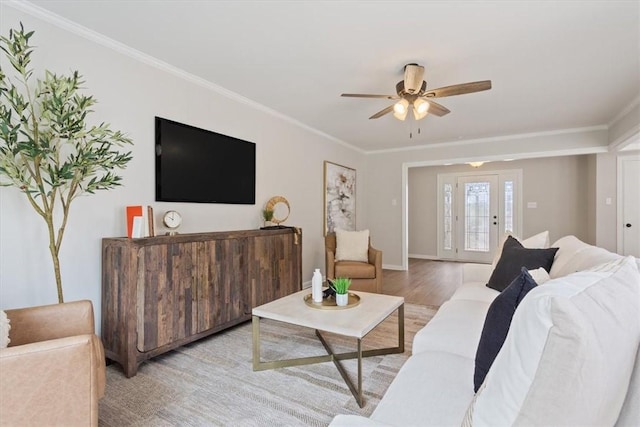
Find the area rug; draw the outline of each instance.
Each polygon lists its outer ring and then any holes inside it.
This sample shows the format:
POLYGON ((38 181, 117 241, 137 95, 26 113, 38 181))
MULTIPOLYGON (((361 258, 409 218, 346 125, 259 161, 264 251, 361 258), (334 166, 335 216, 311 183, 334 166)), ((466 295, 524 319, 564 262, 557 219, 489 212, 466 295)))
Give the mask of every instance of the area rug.
MULTIPOLYGON (((365 406, 360 408, 332 362, 256 372, 252 371, 252 330, 249 322, 180 348, 141 364, 135 377, 127 379, 118 364, 108 365, 106 393, 99 406, 99 426, 327 426, 336 414, 356 414, 367 416, 371 414, 401 367, 410 355, 413 337, 436 313, 437 307, 405 304, 405 353, 371 357, 363 359, 363 383, 365 406)), ((262 361, 327 354, 312 330, 264 319, 261 323, 261 351, 262 361)), ((393 314, 363 339, 363 348, 388 347, 397 345, 397 316, 393 314)), ((353 351, 356 345, 355 340, 327 333, 326 338, 337 351, 353 351)), ((357 366, 355 359, 343 362, 352 378, 356 378, 357 366)))

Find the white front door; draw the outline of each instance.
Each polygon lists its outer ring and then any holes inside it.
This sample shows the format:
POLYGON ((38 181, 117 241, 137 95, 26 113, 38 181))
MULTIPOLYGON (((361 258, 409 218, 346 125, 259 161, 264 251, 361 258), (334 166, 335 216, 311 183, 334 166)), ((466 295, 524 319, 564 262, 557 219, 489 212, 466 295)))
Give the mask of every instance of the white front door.
POLYGON ((618 251, 624 255, 632 255, 636 257, 640 257, 640 158, 635 157, 621 157, 619 163, 619 204, 621 212, 619 216, 618 225, 619 232, 618 251))
POLYGON ((457 246, 459 259, 478 262, 491 262, 498 243, 498 217, 499 213, 498 206, 498 175, 477 176, 459 177, 457 181, 458 200, 462 202, 458 204, 458 221, 459 229, 457 246))
POLYGON ((437 250, 438 258, 465 261, 491 263, 500 236, 506 232, 519 236, 522 222, 521 212, 522 170, 500 170, 485 173, 469 172, 465 173, 439 174, 437 178, 438 192, 438 204, 437 227, 438 245, 437 250))

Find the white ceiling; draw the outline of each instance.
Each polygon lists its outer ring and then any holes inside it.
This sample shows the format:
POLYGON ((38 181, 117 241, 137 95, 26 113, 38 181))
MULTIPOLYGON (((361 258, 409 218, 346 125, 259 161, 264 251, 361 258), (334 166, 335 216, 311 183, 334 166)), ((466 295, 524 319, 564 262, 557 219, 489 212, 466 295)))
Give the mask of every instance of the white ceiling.
POLYGON ((632 103, 638 102, 640 91, 640 1, 210 1, 119 1, 37 0, 32 3, 251 100, 303 124, 366 151, 499 136, 606 125, 632 103), (428 116, 425 120, 399 122, 390 114, 374 121, 367 118, 392 102, 386 99, 341 98, 342 92, 394 94, 395 84, 402 79, 403 64, 414 62, 426 66, 425 77, 429 88, 487 79, 492 80, 493 90, 437 100, 453 112, 443 117, 428 116))

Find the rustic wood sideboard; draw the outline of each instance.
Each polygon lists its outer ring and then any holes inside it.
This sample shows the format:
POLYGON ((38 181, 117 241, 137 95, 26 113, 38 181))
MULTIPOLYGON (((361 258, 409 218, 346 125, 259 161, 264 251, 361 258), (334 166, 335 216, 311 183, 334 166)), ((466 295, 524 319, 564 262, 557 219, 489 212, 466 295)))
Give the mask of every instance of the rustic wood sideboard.
POLYGON ((251 319, 251 308, 300 290, 302 283, 301 261, 302 249, 301 229, 293 228, 202 233, 132 239, 124 238, 106 238, 102 240, 102 338, 107 358, 120 364, 128 378, 137 374, 138 363, 188 343, 251 319))

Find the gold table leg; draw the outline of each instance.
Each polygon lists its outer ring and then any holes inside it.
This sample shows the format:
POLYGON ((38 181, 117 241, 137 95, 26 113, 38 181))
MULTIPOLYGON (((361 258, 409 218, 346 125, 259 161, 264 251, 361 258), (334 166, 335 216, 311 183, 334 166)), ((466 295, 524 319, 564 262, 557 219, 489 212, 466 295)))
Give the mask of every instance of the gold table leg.
POLYGON ((259 324, 260 320, 259 316, 252 316, 253 336, 253 371, 259 371, 287 367, 298 366, 332 361, 356 400, 360 407, 364 407, 364 399, 362 385, 362 358, 381 355, 403 353, 404 351, 404 303, 398 309, 398 346, 385 348, 366 350, 362 350, 362 339, 357 338, 357 350, 352 352, 339 353, 335 353, 329 344, 319 330, 315 330, 317 336, 327 352, 327 355, 314 356, 262 362, 260 359, 260 328, 259 324), (353 382, 341 362, 341 360, 357 359, 357 387, 353 382))

